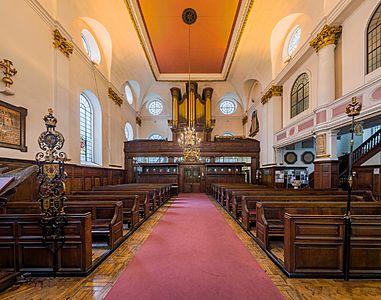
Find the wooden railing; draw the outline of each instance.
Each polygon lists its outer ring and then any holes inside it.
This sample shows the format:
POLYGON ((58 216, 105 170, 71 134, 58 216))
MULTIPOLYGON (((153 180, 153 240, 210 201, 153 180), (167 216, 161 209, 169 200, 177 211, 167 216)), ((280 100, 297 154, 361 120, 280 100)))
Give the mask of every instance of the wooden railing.
MULTIPOLYGON (((374 152, 381 144, 381 128, 377 131, 370 137, 354 150, 352 160, 353 165, 359 165, 367 160, 370 156, 376 154, 372 152, 374 152), (368 155, 369 153, 369 157, 367 157, 368 155)), ((349 154, 339 157, 339 170, 340 174, 339 179, 340 183, 340 187, 345 188, 347 187, 348 171, 349 158, 349 154)))

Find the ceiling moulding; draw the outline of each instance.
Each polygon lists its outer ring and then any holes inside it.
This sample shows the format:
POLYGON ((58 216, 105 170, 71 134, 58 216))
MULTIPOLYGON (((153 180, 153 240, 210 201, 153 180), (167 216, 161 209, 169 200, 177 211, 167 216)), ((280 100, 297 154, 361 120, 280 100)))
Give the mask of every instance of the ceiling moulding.
MULTIPOLYGON (((229 75, 231 67, 233 62, 243 33, 251 10, 255 0, 242 0, 241 4, 237 10, 235 24, 230 36, 221 73, 199 73, 201 74, 194 73, 190 75, 190 80, 205 81, 225 81, 229 75)), ((145 24, 139 7, 138 0, 124 0, 131 19, 151 70, 156 81, 170 82, 189 81, 189 73, 160 73, 160 72, 145 24)))

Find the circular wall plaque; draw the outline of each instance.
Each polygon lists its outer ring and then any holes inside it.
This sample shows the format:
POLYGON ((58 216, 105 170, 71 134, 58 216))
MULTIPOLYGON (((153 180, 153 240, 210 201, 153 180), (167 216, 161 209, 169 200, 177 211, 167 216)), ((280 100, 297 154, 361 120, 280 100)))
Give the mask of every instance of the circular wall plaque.
POLYGON ((296 153, 292 152, 287 152, 284 156, 284 161, 288 164, 293 164, 297 161, 297 157, 296 153))
POLYGON ((313 162, 315 157, 313 153, 311 151, 307 151, 302 154, 301 158, 304 163, 309 164, 313 162))

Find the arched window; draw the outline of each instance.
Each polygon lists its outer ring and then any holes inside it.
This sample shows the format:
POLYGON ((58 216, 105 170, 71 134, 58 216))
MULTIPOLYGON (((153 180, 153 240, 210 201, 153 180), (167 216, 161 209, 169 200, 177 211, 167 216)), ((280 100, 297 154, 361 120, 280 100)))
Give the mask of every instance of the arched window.
POLYGON ((370 20, 367 31, 367 74, 375 70, 381 66, 381 5, 379 5, 375 12, 370 20))
POLYGON ((301 32, 302 32, 301 28, 297 25, 293 30, 291 33, 291 36, 288 43, 287 48, 287 52, 288 56, 291 56, 296 50, 298 46, 301 36, 301 32))
POLYGON ((128 103, 131 104, 133 103, 133 96, 132 91, 129 85, 127 83, 125 86, 125 93, 128 103))
POLYGON ((99 64, 101 59, 101 56, 99 48, 97 43, 93 35, 86 29, 85 28, 82 32, 82 36, 81 36, 84 48, 86 53, 90 59, 92 61, 97 64, 99 64))
POLYGON ((163 109, 163 104, 160 100, 156 99, 149 102, 147 107, 149 112, 153 115, 158 115, 162 113, 163 109))
POLYGON ((224 135, 222 136, 234 136, 234 134, 230 132, 226 132, 222 134, 224 135))
POLYGON ((160 140, 165 139, 159 134, 157 133, 153 133, 149 135, 148 139, 153 140, 160 140))
POLYGON ((303 72, 296 80, 292 88, 291 93, 291 118, 308 109, 309 105, 309 79, 307 74, 303 72))
POLYGON ((235 100, 225 99, 220 102, 220 110, 223 114, 228 115, 233 114, 236 110, 237 106, 235 100))
POLYGON ((93 162, 94 152, 94 147, 93 143, 94 139, 94 111, 91 103, 87 96, 83 92, 80 96, 80 159, 81 163, 93 162))
POLYGON ((128 121, 125 126, 125 134, 127 141, 132 141, 134 138, 134 134, 132 126, 128 121))

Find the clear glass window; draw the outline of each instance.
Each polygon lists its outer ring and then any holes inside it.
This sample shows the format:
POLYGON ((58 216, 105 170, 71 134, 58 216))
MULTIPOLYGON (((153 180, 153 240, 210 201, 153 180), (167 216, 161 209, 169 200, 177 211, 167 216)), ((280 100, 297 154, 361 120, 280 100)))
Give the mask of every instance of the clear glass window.
POLYGON ((151 140, 160 140, 164 139, 160 134, 156 133, 152 133, 148 138, 151 140))
POLYGON ((287 50, 287 54, 290 56, 294 53, 298 46, 301 36, 301 32, 302 32, 300 27, 298 26, 297 26, 294 31, 290 39, 287 50))
POLYGON ((228 115, 233 114, 236 110, 236 103, 234 101, 230 100, 224 100, 220 102, 220 110, 223 114, 228 115))
POLYGON ((93 162, 94 150, 93 152, 94 122, 94 115, 93 108, 90 101, 85 94, 82 93, 80 96, 80 159, 81 163, 93 162))
POLYGON ((163 105, 161 101, 159 100, 154 100, 150 102, 148 106, 148 111, 153 115, 158 115, 162 113, 163 109, 163 105))

